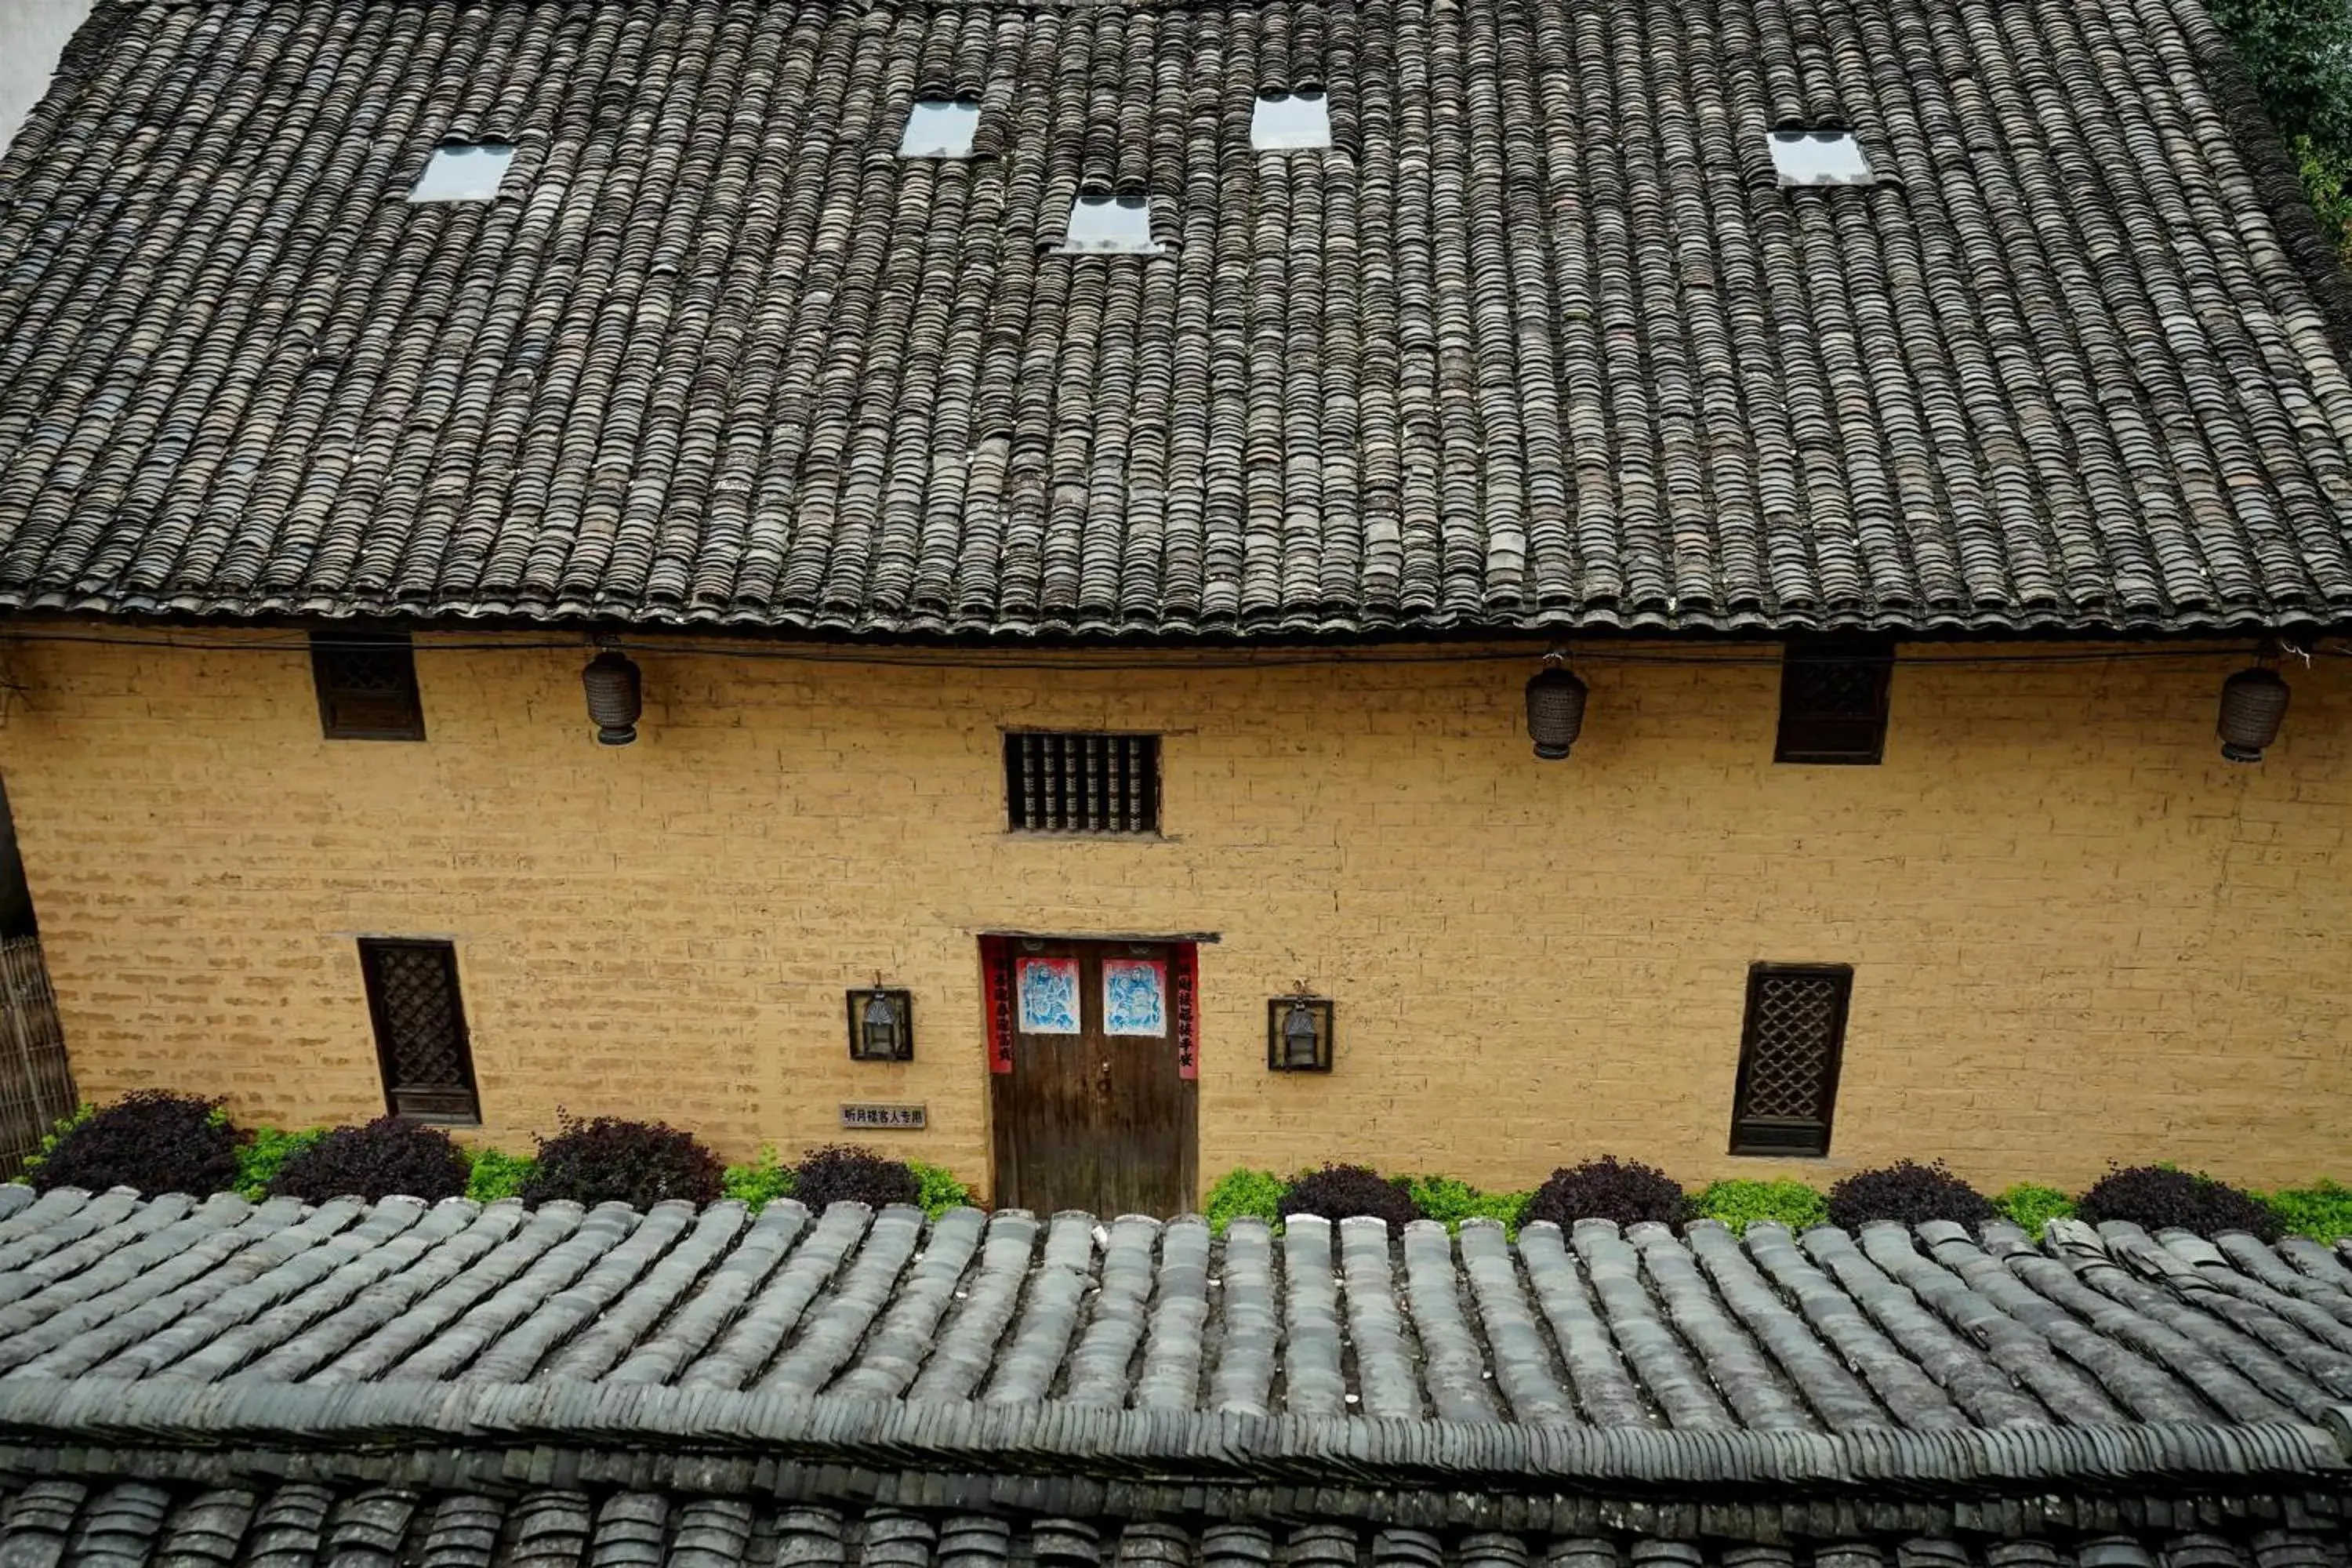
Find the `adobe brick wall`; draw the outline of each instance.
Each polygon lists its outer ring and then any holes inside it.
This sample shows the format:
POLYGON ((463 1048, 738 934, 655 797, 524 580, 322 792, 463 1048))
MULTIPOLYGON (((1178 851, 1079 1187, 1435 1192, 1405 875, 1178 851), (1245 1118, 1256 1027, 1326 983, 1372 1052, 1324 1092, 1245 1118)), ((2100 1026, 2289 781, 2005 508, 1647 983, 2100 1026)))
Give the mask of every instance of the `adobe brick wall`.
POLYGON ((977 931, 1218 931, 1202 953, 1202 1172, 1349 1158, 1525 1186, 1561 1161, 1605 1151, 1655 1161, 1689 1181, 1940 1155, 1977 1179, 2084 1181, 2112 1159, 2171 1158, 2258 1184, 2347 1173, 2352 693, 2343 665, 2289 670, 2295 699, 2284 741, 2258 769, 2222 763, 2211 734, 2217 689, 2237 657, 1937 668, 1931 648, 1898 667, 1885 766, 1774 766, 1775 668, 1589 664, 1591 718, 1572 761, 1538 764, 1520 728, 1525 661, 1192 670, 864 664, 646 652, 644 740, 625 751, 595 746, 578 685, 584 650, 436 648, 417 653, 428 743, 323 742, 303 655, 17 644, 0 753, 81 1086, 100 1098, 151 1083, 227 1094, 240 1117, 293 1122, 374 1115, 382 1105, 353 941, 360 934, 447 935, 458 943, 490 1138, 520 1148, 558 1109, 664 1115, 735 1155, 836 1140, 841 1099, 926 1101, 931 1130, 865 1138, 987 1180, 977 931), (1724 1153, 1747 965, 1753 960, 1851 962, 1858 972, 1832 1160, 1775 1164, 1724 1153), (1003 832, 999 728, 1005 725, 1165 731, 1165 842, 1027 840, 1003 832), (1302 980, 1339 999, 1339 1066, 1327 1079, 1263 1070, 1265 998, 1302 980), (845 1059, 842 992, 879 972, 915 991, 920 1060, 898 1067, 845 1059))

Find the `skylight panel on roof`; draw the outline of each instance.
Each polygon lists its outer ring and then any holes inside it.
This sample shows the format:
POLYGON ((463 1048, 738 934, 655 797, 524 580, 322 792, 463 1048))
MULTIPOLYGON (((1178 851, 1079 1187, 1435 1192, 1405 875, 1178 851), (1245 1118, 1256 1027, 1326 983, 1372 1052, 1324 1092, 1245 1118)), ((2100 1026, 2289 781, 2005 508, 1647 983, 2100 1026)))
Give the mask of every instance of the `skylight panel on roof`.
POLYGON ((411 203, 481 202, 494 201, 515 153, 512 145, 499 142, 448 143, 436 149, 407 198, 411 203))
POLYGON ((975 97, 959 97, 952 99, 919 99, 914 102, 898 150, 899 158, 963 159, 971 157, 981 106, 975 97))
POLYGON ((1843 130, 1780 130, 1769 133, 1768 143, 1780 185, 1869 184, 1873 180, 1872 172, 1852 132, 1843 130))
POLYGON ((1303 87, 1293 92, 1272 90, 1259 94, 1253 110, 1252 145, 1257 151, 1326 149, 1332 145, 1328 98, 1319 89, 1303 87))
POLYGON ((1141 192, 1115 196, 1079 195, 1073 203, 1061 251, 1074 253, 1131 254, 1159 254, 1160 247, 1150 236, 1149 200, 1141 192))

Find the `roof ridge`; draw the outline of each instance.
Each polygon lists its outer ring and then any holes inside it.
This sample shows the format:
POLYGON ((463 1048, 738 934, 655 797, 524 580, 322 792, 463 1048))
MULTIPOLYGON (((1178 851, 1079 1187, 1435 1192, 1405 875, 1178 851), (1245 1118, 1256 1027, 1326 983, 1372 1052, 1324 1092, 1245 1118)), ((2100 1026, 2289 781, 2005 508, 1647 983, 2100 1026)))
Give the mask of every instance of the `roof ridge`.
POLYGON ((2037 1495, 2069 1487, 2105 1492, 2343 1477, 2352 1470, 2352 1406, 2336 1407, 2326 1428, 2298 1423, 2137 1423, 2126 1426, 1852 1432, 1634 1430, 1423 1419, 1387 1420, 1000 1405, 934 1404, 709 1389, 562 1384, 280 1385, 0 1377, 0 1441, 57 1448, 299 1450, 308 1470, 334 1475, 341 1458, 405 1449, 565 1449, 714 1456, 750 1451, 765 1460, 856 1466, 870 1495, 875 1471, 1134 1479, 1199 1486, 1330 1483, 1336 1463, 1351 1487, 1519 1490, 1535 1481, 1577 1491, 1618 1486, 1637 1493, 1702 1484, 1717 1499, 1757 1491, 1828 1495, 1932 1488, 1966 1496, 2037 1495))

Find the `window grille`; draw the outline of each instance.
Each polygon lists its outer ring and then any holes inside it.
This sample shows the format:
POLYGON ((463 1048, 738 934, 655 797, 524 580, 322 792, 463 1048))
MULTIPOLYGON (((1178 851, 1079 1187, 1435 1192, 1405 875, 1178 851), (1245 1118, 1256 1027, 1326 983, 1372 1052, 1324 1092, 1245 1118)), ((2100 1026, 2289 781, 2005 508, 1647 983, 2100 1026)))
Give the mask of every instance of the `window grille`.
POLYGON ((1117 834, 1150 834, 1159 830, 1159 736, 1073 732, 1014 732, 1004 738, 1009 825, 1013 830, 1117 834))
POLYGON ((320 712, 322 731, 326 738, 418 741, 425 739, 410 641, 405 635, 336 631, 312 633, 311 645, 314 679, 320 712))
POLYGON ((1827 1154, 1852 985, 1851 966, 1758 963, 1750 968, 1729 1151, 1733 1154, 1823 1155, 1827 1154))
POLYGON ((479 1110, 453 944, 436 941, 362 939, 358 946, 388 1109, 395 1115, 438 1122, 478 1123, 479 1110))
POLYGON ((1893 660, 1892 646, 1881 640, 1843 638, 1790 644, 1783 654, 1780 713, 1774 761, 1784 763, 1868 765, 1882 762, 1893 660))

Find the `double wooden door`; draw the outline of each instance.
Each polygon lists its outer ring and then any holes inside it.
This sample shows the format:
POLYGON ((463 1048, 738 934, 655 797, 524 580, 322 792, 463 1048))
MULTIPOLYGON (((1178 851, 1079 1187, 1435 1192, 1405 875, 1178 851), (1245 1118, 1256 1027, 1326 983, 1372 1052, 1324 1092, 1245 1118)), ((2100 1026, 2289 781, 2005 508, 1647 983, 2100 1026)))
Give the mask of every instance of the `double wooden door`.
POLYGON ((1166 1218, 1193 1208, 1197 1180, 1193 954, 1190 944, 992 938, 982 948, 989 978, 996 1203, 1045 1214, 1077 1208, 1103 1216, 1134 1212, 1166 1218))

